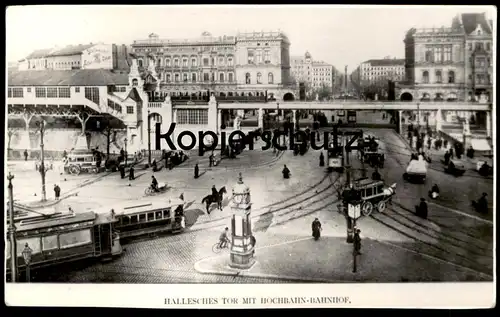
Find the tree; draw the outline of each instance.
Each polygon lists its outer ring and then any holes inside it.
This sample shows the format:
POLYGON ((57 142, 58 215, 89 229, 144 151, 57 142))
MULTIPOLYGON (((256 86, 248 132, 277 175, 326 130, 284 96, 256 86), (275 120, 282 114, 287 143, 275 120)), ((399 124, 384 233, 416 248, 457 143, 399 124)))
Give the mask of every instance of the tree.
POLYGON ((329 98, 332 94, 332 88, 324 83, 322 83, 320 87, 313 90, 313 98, 315 99, 317 93, 319 101, 320 100, 325 100, 329 98))
POLYGON ((18 130, 13 128, 8 128, 7 134, 8 138, 7 150, 8 152, 8 157, 10 157, 11 153, 11 142, 12 136, 13 136, 18 134, 18 130))

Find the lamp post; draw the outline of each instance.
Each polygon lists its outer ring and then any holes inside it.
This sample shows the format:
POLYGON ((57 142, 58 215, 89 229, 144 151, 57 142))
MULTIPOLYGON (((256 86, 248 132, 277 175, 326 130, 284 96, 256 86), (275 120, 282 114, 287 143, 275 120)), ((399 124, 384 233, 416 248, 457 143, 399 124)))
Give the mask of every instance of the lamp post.
POLYGON ((45 181, 46 171, 44 163, 44 135, 45 129, 44 122, 42 119, 42 121, 38 123, 40 130, 41 144, 40 142, 41 154, 41 162, 39 171, 41 175, 42 183, 42 201, 46 201, 46 185, 45 181))
POLYGON ((33 251, 29 246, 27 242, 24 249, 22 252, 22 256, 23 256, 26 267, 26 282, 30 282, 30 266, 32 254, 32 250, 33 251))
POLYGON ((150 114, 150 110, 148 110, 147 126, 148 132, 148 164, 150 167, 151 163, 151 129, 150 114))
POLYGON ((124 139, 125 145, 125 168, 127 165, 127 158, 128 160, 127 147, 128 139, 126 138, 124 139))
POLYGON ((13 189, 12 180, 15 177, 9 172, 7 178, 9 182, 8 186, 9 194, 9 226, 8 230, 9 234, 11 257, 10 255, 11 275, 11 280, 15 283, 17 279, 17 259, 16 236, 15 238, 16 228, 14 222, 14 210, 13 189))

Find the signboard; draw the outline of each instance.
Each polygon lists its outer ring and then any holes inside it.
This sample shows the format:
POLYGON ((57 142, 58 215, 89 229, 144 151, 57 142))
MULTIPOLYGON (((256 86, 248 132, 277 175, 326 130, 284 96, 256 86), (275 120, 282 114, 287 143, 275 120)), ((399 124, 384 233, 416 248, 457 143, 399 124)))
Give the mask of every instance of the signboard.
POLYGON ((361 213, 361 205, 359 204, 356 205, 348 204, 348 214, 350 218, 356 219, 360 217, 361 213))
POLYGON ((106 44, 98 44, 87 49, 82 52, 82 69, 113 69, 112 45, 106 44))
POLYGON ((356 111, 347 111, 347 119, 349 123, 356 123, 356 111))

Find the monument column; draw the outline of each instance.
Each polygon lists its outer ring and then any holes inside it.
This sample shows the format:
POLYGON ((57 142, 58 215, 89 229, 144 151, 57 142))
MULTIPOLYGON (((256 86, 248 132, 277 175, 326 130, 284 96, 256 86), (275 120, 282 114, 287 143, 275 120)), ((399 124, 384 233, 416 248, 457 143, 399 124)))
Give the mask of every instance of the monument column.
POLYGON ((293 126, 295 130, 299 130, 297 117, 296 110, 292 110, 293 124, 293 126))
POLYGON ((258 111, 258 128, 264 130, 264 121, 263 123, 264 112, 262 108, 259 108, 258 111))
POLYGON ((439 133, 442 129, 442 124, 443 120, 441 108, 436 111, 435 118, 435 123, 436 133, 439 134, 439 133))
POLYGON ((231 208, 233 213, 231 221, 232 243, 230 253, 230 267, 238 269, 248 269, 255 264, 254 253, 254 246, 252 242, 251 213, 250 190, 243 182, 241 173, 240 172, 237 184, 233 187, 233 198, 231 202, 231 208))

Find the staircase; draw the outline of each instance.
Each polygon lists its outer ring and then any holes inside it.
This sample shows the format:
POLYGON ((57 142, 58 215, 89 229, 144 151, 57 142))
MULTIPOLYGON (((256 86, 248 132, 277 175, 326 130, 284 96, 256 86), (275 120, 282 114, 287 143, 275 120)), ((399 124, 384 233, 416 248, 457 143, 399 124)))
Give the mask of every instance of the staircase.
POLYGON ((100 226, 97 226, 93 228, 94 244, 94 255, 96 256, 100 256, 102 252, 101 251, 101 243, 100 230, 100 226))

